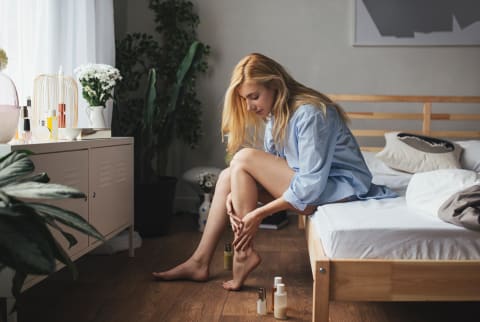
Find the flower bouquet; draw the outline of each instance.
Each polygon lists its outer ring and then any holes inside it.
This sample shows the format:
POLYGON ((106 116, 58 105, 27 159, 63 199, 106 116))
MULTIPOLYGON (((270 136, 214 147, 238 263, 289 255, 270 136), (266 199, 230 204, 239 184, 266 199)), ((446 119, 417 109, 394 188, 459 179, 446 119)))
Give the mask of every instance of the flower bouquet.
POLYGON ((198 183, 201 190, 205 193, 209 193, 213 192, 214 189, 218 178, 216 174, 209 172, 203 172, 198 175, 198 183))
POLYGON ((115 86, 122 78, 118 69, 106 64, 86 64, 80 66, 73 71, 77 76, 82 87, 82 94, 84 98, 90 106, 100 106, 105 107, 107 101, 113 97, 112 92, 115 86))

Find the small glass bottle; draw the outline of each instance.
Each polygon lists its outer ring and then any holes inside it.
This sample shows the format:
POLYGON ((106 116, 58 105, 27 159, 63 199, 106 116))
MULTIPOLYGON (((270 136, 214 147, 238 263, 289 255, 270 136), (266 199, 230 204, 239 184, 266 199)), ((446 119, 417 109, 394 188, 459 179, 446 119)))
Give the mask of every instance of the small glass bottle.
POLYGON ((266 293, 265 288, 259 288, 257 292, 258 292, 257 307, 257 314, 260 315, 267 315, 266 293))
POLYGON ((21 135, 21 139, 23 143, 27 144, 31 143, 31 128, 30 119, 28 114, 28 110, 27 106, 23 106, 22 109, 23 127, 21 135))
POLYGON ((277 291, 275 292, 274 303, 275 301, 274 314, 274 318, 283 320, 287 319, 287 293, 285 290, 285 284, 281 283, 277 284, 277 291))
POLYGON ((274 311, 275 304, 274 301, 274 296, 277 289, 277 285, 281 283, 282 283, 282 277, 278 276, 276 276, 275 278, 274 276, 274 281, 272 289, 271 303, 272 305, 272 311, 274 311))
POLYGON ((224 269, 227 270, 232 270, 233 264, 233 254, 232 247, 230 243, 226 243, 225 245, 224 252, 224 269))
POLYGON ((40 124, 32 130, 34 139, 37 140, 43 141, 45 140, 49 140, 50 136, 50 132, 48 128, 46 127, 45 120, 40 120, 40 124))
POLYGON ((55 109, 50 109, 48 113, 47 122, 47 127, 50 131, 50 139, 53 140, 57 140, 58 138, 58 122, 55 109))

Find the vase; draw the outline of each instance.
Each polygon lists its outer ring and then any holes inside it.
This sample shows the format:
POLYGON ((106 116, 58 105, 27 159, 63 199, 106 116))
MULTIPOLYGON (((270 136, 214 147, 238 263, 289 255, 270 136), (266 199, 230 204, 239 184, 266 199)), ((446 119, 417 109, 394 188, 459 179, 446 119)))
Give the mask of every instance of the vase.
POLYGON ((17 92, 14 83, 9 76, 0 71, 0 118, 1 122, 0 133, 0 143, 6 143, 10 141, 15 135, 17 129, 19 118, 19 112, 20 112, 17 92))
POLYGON ((88 106, 86 109, 87 116, 90 124, 89 124, 91 128, 95 128, 100 129, 106 128, 106 126, 103 113, 105 107, 101 106, 88 106))
POLYGON ((203 196, 203 201, 200 206, 199 208, 198 229, 201 232, 203 232, 205 228, 209 213, 211 204, 211 197, 212 197, 211 193, 204 193, 203 196))

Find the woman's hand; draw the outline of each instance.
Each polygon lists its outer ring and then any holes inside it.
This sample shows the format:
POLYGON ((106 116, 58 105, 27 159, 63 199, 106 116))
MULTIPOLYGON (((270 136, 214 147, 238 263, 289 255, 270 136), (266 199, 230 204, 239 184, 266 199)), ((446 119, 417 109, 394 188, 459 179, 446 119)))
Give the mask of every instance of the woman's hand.
POLYGON ((234 245, 235 250, 245 250, 250 244, 257 231, 262 220, 262 216, 258 212, 257 210, 252 210, 254 211, 248 213, 245 217, 242 218, 242 229, 237 233, 233 242, 233 247, 234 245))
POLYGON ((230 192, 227 196, 226 202, 226 206, 227 214, 229 217, 231 226, 234 233, 236 235, 241 231, 243 224, 242 219, 235 214, 232 200, 230 192))

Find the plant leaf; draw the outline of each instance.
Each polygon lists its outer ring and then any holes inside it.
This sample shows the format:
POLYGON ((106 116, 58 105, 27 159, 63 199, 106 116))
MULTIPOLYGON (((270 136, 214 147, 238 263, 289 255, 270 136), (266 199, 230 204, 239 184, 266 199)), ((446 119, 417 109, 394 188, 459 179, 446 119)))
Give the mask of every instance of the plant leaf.
POLYGON ((55 229, 60 232, 63 236, 68 242, 69 244, 69 248, 73 247, 74 246, 78 243, 76 238, 73 235, 69 233, 64 231, 51 216, 46 215, 44 217, 49 226, 55 229))
POLYGON ((47 199, 81 198, 86 198, 85 194, 78 190, 74 188, 67 186, 59 184, 44 183, 38 182, 24 182, 16 184, 11 184, 2 188, 5 194, 19 198, 47 199))
POLYGON ((23 178, 17 181, 18 183, 25 182, 36 182, 47 183, 51 180, 50 179, 47 174, 48 173, 43 172, 32 176, 23 178))
POLYGON ((157 84, 156 70, 152 67, 148 72, 148 78, 147 87, 145 95, 144 112, 144 118, 143 122, 145 130, 149 133, 153 127, 153 121, 155 118, 155 111, 158 107, 157 106, 157 95, 156 82, 157 84))
POLYGON ((201 47, 202 45, 199 41, 194 41, 190 46, 187 53, 180 64, 176 74, 176 80, 175 84, 173 88, 173 92, 170 99, 168 109, 166 113, 172 112, 176 107, 179 94, 182 86, 183 86, 183 82, 186 75, 189 71, 191 67, 197 52, 201 47))
POLYGON ((16 271, 13 278, 12 289, 12 296, 13 294, 16 299, 20 295, 21 289, 25 280, 27 276, 28 275, 22 272, 16 271))
POLYGON ((34 166, 33 162, 28 158, 28 153, 15 151, 10 153, 6 156, 1 159, 0 164, 0 187, 7 185, 18 180, 18 178, 22 177, 30 173, 34 170, 34 166))
POLYGON ((89 223, 85 219, 79 215, 75 213, 52 205, 40 203, 28 203, 28 206, 34 209, 38 213, 53 220, 58 221, 74 229, 100 240, 104 240, 104 237, 89 223))
POLYGON ((75 265, 68 254, 65 251, 61 245, 54 239, 52 239, 53 245, 55 247, 51 248, 53 249, 55 258, 64 264, 65 264, 72 274, 73 279, 77 279, 78 275, 78 271, 75 265))
POLYGON ((0 207, 0 263, 21 272, 35 274, 48 274, 54 271, 55 265, 53 253, 46 239, 50 233, 38 220, 31 220, 31 216, 24 215, 13 217, 9 215, 4 217, 4 209, 0 207))

